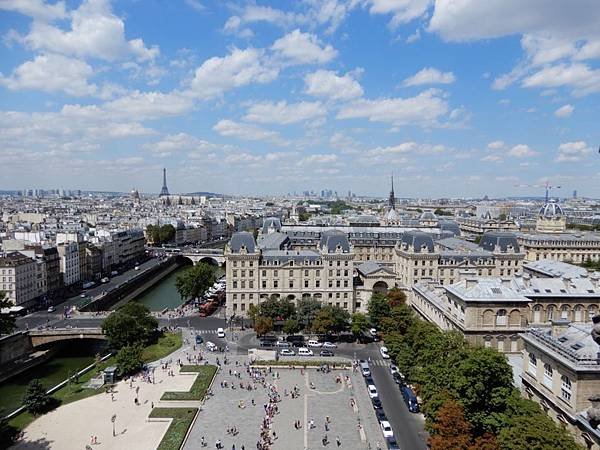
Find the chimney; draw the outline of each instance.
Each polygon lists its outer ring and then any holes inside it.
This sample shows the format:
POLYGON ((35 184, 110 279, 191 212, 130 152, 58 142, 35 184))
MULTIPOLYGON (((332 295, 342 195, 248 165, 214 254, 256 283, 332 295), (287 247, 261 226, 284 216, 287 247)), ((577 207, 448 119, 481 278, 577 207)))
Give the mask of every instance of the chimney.
POLYGON ((476 286, 477 284, 477 279, 475 278, 465 278, 465 288, 469 289, 476 286))
POLYGON ((564 319, 560 318, 562 319, 556 319, 551 321, 552 325, 552 336, 556 338, 557 337, 567 331, 568 327, 570 323, 568 319, 564 319))

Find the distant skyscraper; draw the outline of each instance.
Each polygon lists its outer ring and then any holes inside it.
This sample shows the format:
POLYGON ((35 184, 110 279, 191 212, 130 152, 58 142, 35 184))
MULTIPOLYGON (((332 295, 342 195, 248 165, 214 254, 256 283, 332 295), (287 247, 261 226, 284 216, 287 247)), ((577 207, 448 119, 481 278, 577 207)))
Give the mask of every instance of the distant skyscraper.
POLYGON ((577 199, 577 190, 574 190, 573 193, 573 199, 577 199))
POLYGON ((170 195, 168 189, 167 185, 166 172, 166 168, 163 168, 163 183, 161 191, 159 196, 161 197, 170 195))

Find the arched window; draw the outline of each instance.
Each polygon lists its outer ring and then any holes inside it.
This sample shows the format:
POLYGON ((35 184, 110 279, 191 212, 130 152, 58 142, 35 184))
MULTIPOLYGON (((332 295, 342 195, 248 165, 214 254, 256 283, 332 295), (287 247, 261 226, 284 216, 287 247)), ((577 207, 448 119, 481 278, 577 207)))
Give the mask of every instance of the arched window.
POLYGON ((547 321, 551 321, 554 320, 554 312, 555 308, 553 305, 549 305, 547 308, 547 321))
POLYGON ((597 306, 592 304, 588 306, 588 321, 591 321, 593 317, 597 314, 598 309, 597 306))
POLYGON ((552 389, 552 385, 553 371, 552 367, 548 364, 546 362, 544 365, 544 371, 543 384, 547 387, 551 389, 552 389))
POLYGON ((570 319, 570 309, 568 305, 563 305, 561 308, 561 319, 570 319))
POLYGON ((507 323, 507 313, 505 309, 501 309, 497 311, 496 318, 496 325, 499 326, 505 326, 507 323))
POLYGON ((571 381, 567 376, 563 375, 561 378, 561 395, 562 399, 568 402, 570 402, 572 393, 572 388, 571 381))
POLYGON ((529 353, 529 362, 527 372, 535 378, 537 375, 537 359, 534 353, 529 353))
POLYGON ((485 310, 483 314, 483 323, 486 325, 493 325, 494 318, 494 314, 492 310, 485 310))
POLYGON ((533 309, 533 322, 536 323, 540 323, 542 320, 542 315, 543 309, 541 305, 535 305, 533 309))
POLYGON ((509 318, 509 322, 510 326, 517 327, 521 326, 521 315, 519 310, 515 309, 510 312, 509 318))
POLYGON ((582 322, 583 320, 583 306, 581 305, 576 305, 574 309, 574 321, 577 322, 582 322))

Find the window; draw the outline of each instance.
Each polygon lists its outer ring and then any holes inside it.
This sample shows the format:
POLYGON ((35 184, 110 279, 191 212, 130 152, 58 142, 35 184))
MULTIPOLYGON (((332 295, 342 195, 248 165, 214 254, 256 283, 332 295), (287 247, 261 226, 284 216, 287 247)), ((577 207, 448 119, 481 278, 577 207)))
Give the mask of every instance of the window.
POLYGON ((563 375, 561 378, 561 395, 562 399, 570 403, 572 391, 571 388, 571 381, 567 376, 563 375))
POLYGON ((276 270, 274 270, 273 275, 275 277, 279 276, 278 275, 278 271, 276 270))
POLYGON ((550 321, 554 319, 554 306, 551 305, 547 307, 547 320, 550 321))
POLYGON ((316 280, 315 283, 315 287, 318 288, 320 287, 320 280, 316 280))
POLYGON ((507 323, 507 313, 505 309, 501 309, 497 311, 496 320, 496 325, 499 326, 505 326, 507 323))
POLYGON ((262 276, 265 277, 266 277, 266 270, 262 270, 262 276))
POLYGON ((249 277, 253 277, 254 275, 253 276, 254 271, 252 270, 250 270, 249 273, 249 277))
POLYGON ((237 289, 237 281, 234 280, 233 283, 233 288, 236 289, 237 289))
POLYGON ((233 270, 233 277, 237 277, 237 270, 233 270))
POLYGON ((319 277, 320 275, 320 270, 316 270, 316 276, 319 277))
POLYGON ((529 362, 527 372, 535 378, 537 374, 537 359, 534 353, 529 353, 529 362))
POLYGON ((309 276, 309 272, 310 271, 306 270, 305 269, 304 274, 306 277, 309 276))
POLYGON ((289 280, 289 288, 293 288, 294 287, 294 283, 293 280, 289 280))
POLYGON ((563 305, 561 308, 561 319, 569 319, 569 306, 567 305, 563 305))
POLYGON ((553 368, 552 370, 552 368, 548 363, 544 364, 544 371, 543 384, 547 387, 551 389, 552 389, 553 368))
POLYGON ((278 280, 274 280, 273 282, 273 286, 274 288, 278 288, 278 280))
POLYGON ((304 287, 307 288, 309 287, 309 282, 310 281, 306 280, 304 282, 304 287))
POLYGON ((262 283, 262 287, 264 290, 267 286, 267 284, 265 280, 263 280, 262 283))

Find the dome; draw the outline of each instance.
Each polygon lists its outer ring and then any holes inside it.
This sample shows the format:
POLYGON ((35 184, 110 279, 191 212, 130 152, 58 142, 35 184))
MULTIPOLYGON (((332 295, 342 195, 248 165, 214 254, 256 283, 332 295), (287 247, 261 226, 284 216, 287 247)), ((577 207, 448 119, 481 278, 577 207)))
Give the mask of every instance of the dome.
POLYGON ((429 211, 425 211, 421 214, 420 219, 420 220, 424 221, 428 221, 437 220, 437 217, 433 212, 429 211))
POLYGON ((559 217, 564 216, 564 212, 559 204, 555 202, 549 202, 544 205, 539 211, 539 215, 543 217, 550 218, 559 217))

